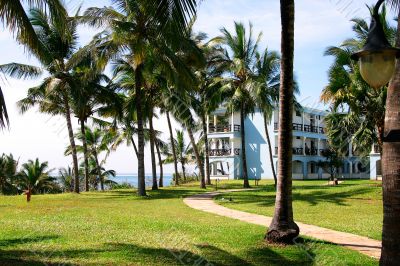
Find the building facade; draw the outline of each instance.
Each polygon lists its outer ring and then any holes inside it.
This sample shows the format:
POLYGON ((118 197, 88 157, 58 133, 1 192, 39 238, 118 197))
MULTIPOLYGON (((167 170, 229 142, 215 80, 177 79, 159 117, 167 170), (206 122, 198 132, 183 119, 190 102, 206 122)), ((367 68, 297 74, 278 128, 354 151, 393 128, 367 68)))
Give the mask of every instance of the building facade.
MULTIPOLYGON (((293 179, 325 179, 330 177, 330 173, 318 163, 326 160, 323 154, 328 147, 324 118, 329 113, 320 110, 304 107, 302 111, 296 111, 293 115, 293 179)), ((243 173, 241 156, 242 150, 240 114, 236 112, 227 114, 226 109, 220 108, 208 116, 208 131, 210 163, 210 174, 212 179, 240 179, 243 173)), ((261 112, 256 112, 246 118, 244 123, 247 166, 248 174, 250 179, 272 179, 273 177, 268 146, 268 142, 266 137, 263 116, 261 112)), ((373 148, 369 160, 363 160, 353 153, 350 142, 348 156, 344 158, 344 164, 338 171, 338 176, 344 178, 377 179, 381 175, 380 156, 373 148)), ((274 166, 277 170, 278 140, 278 124, 279 114, 277 109, 272 116, 272 120, 267 127, 272 147, 272 158, 274 166)))

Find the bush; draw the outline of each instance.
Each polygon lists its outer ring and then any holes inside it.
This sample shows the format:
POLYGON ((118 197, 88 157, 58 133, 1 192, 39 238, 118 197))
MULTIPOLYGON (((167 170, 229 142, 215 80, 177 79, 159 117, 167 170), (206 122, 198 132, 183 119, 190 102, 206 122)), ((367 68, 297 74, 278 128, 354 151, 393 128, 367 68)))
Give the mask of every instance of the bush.
MULTIPOLYGON (((192 174, 186 175, 186 179, 183 178, 183 174, 181 173, 179 173, 179 184, 184 184, 199 181, 199 176, 196 174, 192 174)), ((175 184, 176 176, 177 175, 173 174, 173 178, 171 182, 171 185, 173 185, 175 184)))
POLYGON ((126 182, 124 182, 120 184, 117 183, 113 184, 110 185, 110 189, 112 190, 121 189, 132 189, 136 188, 132 185, 126 182))

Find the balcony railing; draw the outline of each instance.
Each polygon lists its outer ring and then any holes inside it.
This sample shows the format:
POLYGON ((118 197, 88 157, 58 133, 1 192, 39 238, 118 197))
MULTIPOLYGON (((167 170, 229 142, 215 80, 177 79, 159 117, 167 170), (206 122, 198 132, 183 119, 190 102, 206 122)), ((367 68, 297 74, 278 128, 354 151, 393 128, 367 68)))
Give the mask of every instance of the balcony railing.
POLYGON ((303 155, 304 153, 303 152, 303 148, 293 148, 293 155, 303 155))
MULTIPOLYGON (((210 150, 209 151, 209 156, 228 156, 232 155, 232 150, 233 149, 212 149, 210 150)), ((234 155, 240 155, 240 150, 239 148, 235 148, 233 151, 234 151, 234 155)))
MULTIPOLYGON (((209 132, 211 133, 228 132, 232 132, 232 125, 219 125, 215 126, 213 125, 209 125, 209 132)), ((237 124, 233 125, 233 131, 236 132, 240 132, 240 125, 235 125, 237 124)))
MULTIPOLYGON (((312 132, 313 133, 325 134, 325 131, 323 127, 319 127, 308 125, 304 125, 297 123, 293 123, 293 130, 296 131, 312 132)), ((278 123, 274 123, 274 130, 277 131, 278 129, 278 123)))
POLYGON ((318 155, 318 150, 314 148, 306 148, 305 150, 305 154, 307 155, 311 155, 314 156, 318 155))

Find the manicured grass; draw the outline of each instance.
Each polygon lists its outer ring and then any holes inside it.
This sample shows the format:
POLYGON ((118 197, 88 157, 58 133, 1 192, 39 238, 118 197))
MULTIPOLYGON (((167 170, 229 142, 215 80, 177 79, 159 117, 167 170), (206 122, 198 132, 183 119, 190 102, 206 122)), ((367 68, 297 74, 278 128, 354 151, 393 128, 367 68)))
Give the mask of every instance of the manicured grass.
POLYGON ((265 228, 191 209, 181 201, 184 196, 201 192, 195 185, 178 188, 169 188, 156 192, 150 192, 150 197, 144 199, 136 197, 133 191, 124 190, 101 193, 92 193, 34 196, 31 203, 27 204, 23 196, 0 196, 0 265, 76 265, 207 265, 247 265, 377 265, 377 261, 353 251, 333 245, 307 239, 302 244, 285 247, 265 244, 263 240, 265 228), (198 259, 204 259, 201 263, 195 264, 198 259))
MULTIPOLYGON (((382 192, 381 183, 377 181, 361 180, 348 180, 337 186, 328 186, 326 181, 293 181, 293 207, 295 220, 306 223, 320 226, 340 231, 347 232, 369 237, 374 239, 381 240, 382 220, 382 214, 383 210, 382 201, 382 192)), ((215 199, 218 203, 230 208, 268 216, 272 216, 274 211, 275 198, 275 194, 272 182, 264 181, 259 185, 261 190, 255 191, 236 192, 222 195, 215 199), (227 201, 230 197, 233 201, 227 201)))

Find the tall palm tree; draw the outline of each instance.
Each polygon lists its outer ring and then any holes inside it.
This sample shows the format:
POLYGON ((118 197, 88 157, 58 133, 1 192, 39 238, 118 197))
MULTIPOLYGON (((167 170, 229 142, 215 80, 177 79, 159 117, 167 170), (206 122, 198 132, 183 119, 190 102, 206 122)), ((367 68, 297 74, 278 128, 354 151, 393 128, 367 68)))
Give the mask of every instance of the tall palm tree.
MULTIPOLYGON (((364 19, 354 18, 352 20, 354 33, 355 37, 344 41, 339 47, 330 46, 326 49, 325 55, 334 56, 334 61, 329 70, 329 83, 324 89, 321 95, 321 100, 330 104, 333 111, 326 119, 330 144, 336 149, 346 153, 348 144, 348 139, 352 138, 353 148, 362 156, 369 156, 373 144, 378 144, 382 151, 382 137, 384 130, 385 104, 387 91, 386 87, 378 91, 371 87, 362 79, 358 65, 351 60, 351 54, 361 49, 366 41, 368 33, 370 29, 367 22, 364 19)), ((395 43, 396 29, 389 24, 386 17, 386 8, 379 15, 389 40, 393 44, 395 43)), ((373 8, 369 9, 373 12, 373 8)))
POLYGON ((27 196, 27 200, 29 203, 31 194, 43 193, 47 189, 51 189, 56 188, 55 179, 49 175, 48 163, 46 162, 41 163, 38 158, 34 161, 30 160, 26 163, 22 165, 22 170, 17 174, 18 179, 17 183, 20 188, 25 190, 27 196))
POLYGON ((118 10, 111 7, 97 8, 89 8, 85 13, 81 20, 83 22, 93 26, 105 26, 106 30, 97 36, 94 42, 100 52, 101 55, 105 55, 105 61, 118 57, 123 57, 132 67, 135 79, 135 88, 136 100, 135 107, 137 116, 138 140, 138 193, 141 197, 146 195, 145 184, 144 151, 144 118, 142 102, 143 96, 143 89, 145 86, 145 81, 143 73, 148 57, 155 54, 158 58, 158 64, 163 65, 165 70, 173 70, 170 75, 171 79, 178 79, 178 77, 186 76, 186 80, 191 79, 191 74, 183 63, 175 53, 173 48, 181 47, 183 45, 179 36, 183 35, 183 27, 186 23, 187 13, 191 14, 195 12, 196 2, 193 0, 180 0, 176 1, 164 0, 157 3, 142 0, 136 1, 130 0, 126 1, 118 0, 114 0, 118 10))
MULTIPOLYGON (((53 115, 63 115, 66 119, 70 143, 73 150, 72 155, 73 161, 75 193, 79 193, 79 184, 78 163, 77 159, 71 119, 70 92, 78 87, 76 81, 72 76, 70 72, 80 61, 81 57, 81 53, 77 53, 76 56, 72 56, 76 49, 78 39, 77 33, 77 25, 75 20, 70 19, 65 28, 60 26, 58 22, 56 22, 47 16, 45 12, 37 9, 32 9, 30 13, 30 20, 44 50, 48 51, 46 58, 39 57, 39 60, 41 65, 41 69, 45 70, 49 73, 49 77, 45 78, 40 86, 30 89, 27 97, 19 102, 20 109, 23 113, 35 105, 39 105, 42 112, 49 113, 53 115)), ((5 66, 12 69, 12 65, 18 65, 13 63, 5 66)))
MULTIPOLYGON (((400 166, 398 163, 400 160, 400 143, 394 143, 384 142, 383 147, 382 165, 383 169, 383 176, 382 180, 384 212, 383 222, 382 243, 382 251, 380 261, 380 265, 396 265, 400 259, 400 254, 399 250, 400 242, 400 229, 397 225, 400 220, 400 198, 397 196, 400 189, 400 166)), ((389 85, 387 93, 385 124, 385 133, 391 130, 396 130, 400 128, 400 117, 398 112, 400 95, 400 64, 397 59, 395 73, 389 85)), ((400 0, 386 0, 398 11, 397 22, 397 37, 395 46, 400 47, 400 0)))
POLYGON ((260 32, 255 40, 253 38, 253 27, 251 23, 249 23, 249 33, 242 23, 235 22, 235 30, 233 34, 229 32, 226 28, 221 29, 222 36, 213 39, 222 43, 229 49, 225 56, 228 63, 229 71, 231 77, 231 81, 232 95, 228 102, 230 111, 240 111, 241 129, 241 142, 242 147, 241 154, 244 184, 244 188, 249 188, 248 171, 247 167, 245 133, 245 127, 244 122, 247 115, 254 112, 255 104, 251 92, 257 84, 257 82, 252 71, 254 66, 258 47, 262 34, 260 32))
POLYGON ((274 216, 267 232, 266 239, 271 242, 276 242, 293 243, 293 239, 299 235, 299 228, 293 218, 292 195, 292 130, 292 126, 294 102, 294 75, 293 71, 294 51, 294 29, 295 7, 294 0, 280 0, 281 12, 281 22, 282 26, 281 39, 281 73, 279 97, 279 117, 278 158, 278 175, 274 216))
POLYGON ((263 115, 264 124, 264 128, 268 144, 268 149, 270 157, 270 163, 273 175, 275 186, 277 186, 277 178, 274 164, 273 159, 272 147, 269 133, 268 126, 271 120, 274 109, 279 99, 280 73, 280 58, 277 52, 271 51, 265 49, 263 54, 256 53, 257 62, 255 68, 256 75, 258 80, 260 84, 256 87, 255 94, 256 104, 260 109, 263 115))

